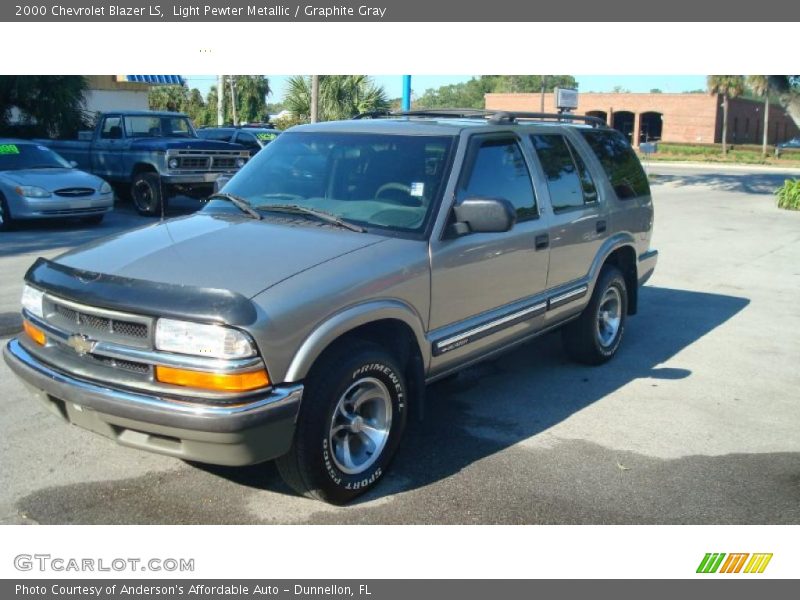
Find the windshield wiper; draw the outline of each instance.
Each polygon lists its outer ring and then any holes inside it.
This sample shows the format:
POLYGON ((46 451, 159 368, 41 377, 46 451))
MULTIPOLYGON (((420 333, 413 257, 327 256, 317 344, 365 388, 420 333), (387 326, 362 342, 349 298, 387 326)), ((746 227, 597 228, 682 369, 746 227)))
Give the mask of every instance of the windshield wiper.
POLYGON ((218 199, 227 200, 233 204, 243 212, 255 219, 260 220, 264 217, 251 205, 249 201, 242 197, 233 194, 222 192, 218 192, 209 197, 209 200, 218 199))
POLYGON ((264 211, 271 211, 312 216, 330 224, 338 226, 352 231, 364 233, 368 230, 360 226, 345 220, 331 213, 324 211, 295 204, 276 204, 274 205, 267 205, 259 206, 258 209, 264 211))

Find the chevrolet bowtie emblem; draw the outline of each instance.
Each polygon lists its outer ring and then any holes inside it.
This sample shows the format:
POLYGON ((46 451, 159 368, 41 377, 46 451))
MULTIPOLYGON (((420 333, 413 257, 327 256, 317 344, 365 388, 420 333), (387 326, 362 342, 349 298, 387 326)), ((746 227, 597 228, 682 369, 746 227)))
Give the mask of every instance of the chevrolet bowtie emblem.
POLYGON ((78 355, 83 356, 93 351, 97 343, 97 342, 81 334, 72 334, 67 340, 67 345, 74 349, 78 355))

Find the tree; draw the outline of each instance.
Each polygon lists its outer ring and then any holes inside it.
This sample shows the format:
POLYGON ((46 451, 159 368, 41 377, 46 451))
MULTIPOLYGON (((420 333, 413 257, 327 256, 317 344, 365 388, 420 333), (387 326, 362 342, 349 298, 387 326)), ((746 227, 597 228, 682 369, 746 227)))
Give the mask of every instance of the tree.
POLYGON ((764 116, 762 146, 762 156, 767 157, 768 139, 769 117, 770 106, 769 99, 769 85, 767 76, 761 75, 752 75, 747 78, 748 85, 755 95, 764 98, 764 116))
MULTIPOLYGON (((319 80, 319 121, 347 119, 361 113, 388 109, 389 103, 383 88, 377 85, 367 75, 320 75, 319 80)), ((287 87, 283 100, 284 108, 306 122, 310 118, 311 104, 311 78, 307 76, 293 76, 287 82, 287 87)))
POLYGON ((661 89, 657 88, 652 88, 651 90, 650 88, 650 93, 656 94, 660 94, 664 92, 661 89))
POLYGON ((722 95, 723 101, 722 146, 723 154, 727 154, 727 133, 728 111, 729 99, 740 96, 744 91, 744 77, 740 75, 709 75, 707 79, 708 92, 713 95, 722 95))
POLYGON ((88 90, 88 83, 85 77, 74 75, 38 75, 34 76, 0 76, 0 128, 11 134, 15 132, 31 136, 57 136, 70 137, 76 135, 80 129, 88 127, 94 116, 86 113, 85 95, 88 90), (11 120, 14 107, 18 110, 20 123, 12 125, 11 120))
POLYGON ((793 120, 796 125, 800 128, 800 75, 770 75, 768 78, 769 89, 777 96, 779 102, 793 120))
POLYGON ((624 87, 619 85, 615 85, 611 90, 612 93, 624 94, 631 93, 630 89, 624 87))
POLYGON ((188 102, 189 94, 188 87, 184 84, 179 85, 157 85, 150 88, 148 94, 148 105, 151 110, 161 110, 177 112, 183 112, 188 102))
POLYGON ((570 88, 577 88, 577 80, 571 75, 484 75, 478 77, 474 77, 465 82, 428 89, 413 103, 413 107, 418 109, 431 108, 472 108, 481 109, 485 107, 485 93, 541 93, 543 82, 545 91, 552 92, 555 87, 570 88))
MULTIPOLYGON (((263 76, 238 75, 240 76, 232 76, 236 97, 237 118, 240 123, 258 122, 266 120, 267 111, 266 104, 266 98, 272 93, 269 84, 269 80, 263 76)), ((230 86, 230 80, 227 85, 230 86)))

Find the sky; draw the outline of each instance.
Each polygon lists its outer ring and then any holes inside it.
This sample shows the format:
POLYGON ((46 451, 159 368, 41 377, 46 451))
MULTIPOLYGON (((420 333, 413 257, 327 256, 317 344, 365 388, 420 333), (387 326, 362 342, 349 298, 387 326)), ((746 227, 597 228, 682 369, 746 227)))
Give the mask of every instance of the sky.
MULTIPOLYGON (((706 75, 576 75, 580 91, 588 92, 592 91, 597 92, 611 91, 616 85, 634 92, 648 92, 655 87, 666 93, 675 93, 698 89, 706 89, 706 75)), ((412 76, 412 93, 417 96, 422 95, 427 89, 468 81, 473 75, 426 75, 424 76, 412 76)), ((383 86, 389 98, 396 98, 402 96, 402 75, 375 75, 374 79, 378 84, 383 86)), ((269 103, 281 101, 289 75, 268 75, 273 94, 268 98, 269 103)), ((198 76, 184 76, 190 88, 196 87, 205 95, 210 87, 216 84, 216 75, 200 75, 198 76)))

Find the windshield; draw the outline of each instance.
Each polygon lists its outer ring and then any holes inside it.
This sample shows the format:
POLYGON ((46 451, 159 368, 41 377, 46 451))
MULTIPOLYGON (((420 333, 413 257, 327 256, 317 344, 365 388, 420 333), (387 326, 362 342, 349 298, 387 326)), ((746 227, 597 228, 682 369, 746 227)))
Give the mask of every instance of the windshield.
POLYGON ((60 156, 47 147, 31 144, 0 143, 0 171, 11 170, 46 168, 72 168, 70 164, 60 156))
POLYGON ((139 116, 125 116, 125 126, 127 137, 184 137, 191 138, 195 137, 194 131, 187 117, 154 116, 144 115, 139 116))
POLYGON ((265 211, 272 205, 293 204, 326 212, 363 226, 412 233, 423 230, 443 188, 453 137, 387 135, 347 133, 289 132, 280 135, 250 161, 225 187, 225 192, 245 198, 257 209, 265 211))

